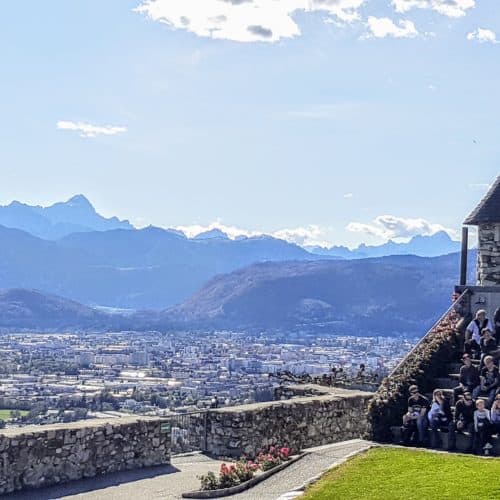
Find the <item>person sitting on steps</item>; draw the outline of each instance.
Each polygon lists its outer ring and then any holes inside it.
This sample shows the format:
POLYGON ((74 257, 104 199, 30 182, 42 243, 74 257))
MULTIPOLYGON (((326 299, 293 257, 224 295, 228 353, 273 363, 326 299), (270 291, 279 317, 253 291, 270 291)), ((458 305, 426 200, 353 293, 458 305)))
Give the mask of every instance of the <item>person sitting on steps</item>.
POLYGON ((500 394, 495 395, 495 400, 490 411, 491 422, 492 428, 492 434, 497 434, 500 438, 500 394))
POLYGON ((498 368, 495 366, 493 357, 487 355, 484 359, 484 365, 480 373, 481 384, 473 390, 473 399, 476 399, 480 396, 484 395, 488 397, 488 407, 491 407, 500 383, 500 377, 498 368))
POLYGON ((487 314, 485 310, 482 309, 477 311, 475 319, 471 321, 467 327, 465 334, 465 351, 472 356, 475 355, 479 356, 480 348, 481 332, 486 328, 494 332, 492 322, 487 318, 487 314))
POLYGON ((481 353, 481 365, 482 365, 485 357, 489 355, 493 357, 496 361, 500 356, 500 351, 497 346, 497 342, 493 335, 493 332, 486 327, 482 332, 480 343, 481 353))
POLYGON ((431 429, 431 443, 430 441, 431 448, 439 448, 441 445, 439 434, 439 430, 447 430, 452 420, 452 414, 450 406, 443 394, 442 390, 436 388, 433 393, 433 401, 428 414, 428 418, 431 429))
POLYGON ((455 404, 459 400, 459 396, 463 394, 466 391, 472 392, 474 389, 480 385, 479 369, 472 364, 472 360, 469 354, 465 353, 462 357, 464 365, 460 368, 459 385, 453 389, 454 399, 455 404))
POLYGON ((467 390, 463 393, 463 397, 456 402, 455 409, 455 416, 453 421, 449 423, 448 444, 448 451, 454 451, 456 448, 456 433, 458 432, 462 433, 466 432, 469 433, 469 444, 466 450, 467 453, 471 453, 473 448, 474 428, 474 413, 476 409, 474 401, 473 401, 471 392, 467 390))
POLYGON ((474 438, 475 444, 474 448, 477 454, 489 454, 489 450, 493 447, 489 441, 491 437, 491 419, 489 410, 485 408, 485 403, 483 399, 478 399, 476 402, 477 409, 474 413, 474 431, 475 429, 474 438))
POLYGON ((408 411, 403 417, 402 436, 403 444, 407 445, 414 444, 425 444, 426 440, 426 434, 428 423, 427 416, 427 412, 429 408, 429 400, 423 396, 416 385, 412 385, 409 389, 410 396, 408 400, 408 411))
POLYGON ((497 344, 500 344, 500 307, 498 307, 495 312, 493 321, 495 330, 495 338, 497 342, 497 344))

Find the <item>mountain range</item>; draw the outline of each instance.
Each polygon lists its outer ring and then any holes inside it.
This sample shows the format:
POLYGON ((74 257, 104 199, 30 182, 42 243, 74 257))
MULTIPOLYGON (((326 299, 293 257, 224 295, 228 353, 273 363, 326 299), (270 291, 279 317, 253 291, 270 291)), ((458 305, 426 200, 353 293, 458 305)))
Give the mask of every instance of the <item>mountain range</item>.
POLYGON ((350 259, 369 258, 386 256, 391 255, 413 255, 425 257, 433 257, 458 252, 461 247, 461 243, 452 239, 446 231, 440 231, 432 235, 417 235, 413 237, 407 242, 400 243, 390 240, 385 244, 374 246, 370 246, 363 244, 352 250, 344 246, 334 246, 330 247, 310 246, 305 247, 309 252, 326 257, 332 257, 350 259))
POLYGON ((69 200, 44 208, 14 202, 0 210, 0 226, 0 312, 0 326, 33 328, 37 326, 96 328, 159 328, 203 326, 242 328, 332 324, 376 329, 376 325, 393 331, 417 328, 434 316, 448 296, 457 274, 457 253, 437 258, 409 256, 366 258, 371 255, 418 253, 423 254, 450 253, 458 245, 445 233, 415 237, 405 245, 391 242, 378 247, 360 246, 355 251, 340 247, 307 249, 270 236, 229 238, 221 229, 212 229, 189 239, 182 231, 152 227, 137 230, 127 221, 102 217, 84 196, 78 195, 69 200), (408 294, 420 305, 413 316, 405 301, 408 294), (107 308, 128 309, 128 314, 109 314, 107 308), (383 322, 390 317, 390 326, 383 322), (399 305, 404 313, 397 313, 399 305))
POLYGON ((82 195, 77 195, 64 202, 59 202, 47 207, 33 206, 15 201, 6 206, 0 206, 0 225, 10 228, 20 229, 43 239, 56 239, 77 232, 102 231, 117 229, 134 229, 128 220, 120 220, 116 217, 106 218, 98 214, 86 197, 82 195))
POLYGON ((0 227, 0 288, 20 288, 37 289, 91 305, 138 309, 159 309, 183 301, 200 288, 205 282, 213 277, 259 261, 316 260, 320 258, 295 245, 266 236, 233 240, 216 238, 202 239, 189 239, 175 232, 153 227, 137 230, 117 229, 113 230, 74 233, 57 240, 45 240, 20 230, 0 227))
MULTIPOLYGON (((121 312, 88 307, 70 300, 32 290, 0 290, 0 329, 68 329, 77 330, 94 329, 103 330, 116 329, 137 330, 198 329, 269 330, 337 333, 359 335, 418 335, 426 331, 449 305, 459 263, 459 253, 433 258, 425 258, 413 256, 395 256, 376 259, 304 262, 271 262, 255 264, 214 278, 182 304, 159 311, 121 312)), ((470 279, 472 280, 475 251, 470 256, 470 279)))

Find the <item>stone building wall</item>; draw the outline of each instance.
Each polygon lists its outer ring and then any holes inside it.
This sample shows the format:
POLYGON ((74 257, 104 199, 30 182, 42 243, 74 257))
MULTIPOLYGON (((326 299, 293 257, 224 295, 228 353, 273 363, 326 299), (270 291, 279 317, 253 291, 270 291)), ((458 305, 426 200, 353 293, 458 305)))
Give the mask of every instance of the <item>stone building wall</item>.
POLYGON ((481 224, 478 229, 478 254, 477 277, 478 285, 485 286, 500 285, 500 224, 481 224))
POLYGON ((0 495, 23 489, 37 488, 79 479, 103 475, 108 473, 156 465, 170 464, 170 434, 161 428, 162 423, 159 419, 141 418, 126 418, 106 421, 98 420, 48 426, 34 426, 0 431, 0 495))
MULTIPOLYGON (((358 391, 353 391, 316 386, 296 386, 296 393, 299 397, 277 402, 261 403, 208 411, 206 418, 206 452, 221 457, 240 457, 243 453, 253 458, 263 449, 272 445, 287 446, 297 451, 307 448, 366 436, 368 430, 367 413, 368 403, 374 394, 358 391)), ((200 422, 193 421, 193 428, 204 433, 205 426, 200 417, 200 422)), ((287 386, 285 397, 292 397, 295 389, 287 386)))

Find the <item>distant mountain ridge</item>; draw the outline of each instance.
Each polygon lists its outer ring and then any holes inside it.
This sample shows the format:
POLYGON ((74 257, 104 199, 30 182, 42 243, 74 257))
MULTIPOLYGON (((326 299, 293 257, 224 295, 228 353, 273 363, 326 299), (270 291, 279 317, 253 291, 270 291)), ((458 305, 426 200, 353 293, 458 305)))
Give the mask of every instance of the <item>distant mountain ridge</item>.
POLYGON ((322 258, 311 254, 302 248, 284 241, 268 237, 256 237, 234 240, 221 238, 189 239, 177 232, 153 227, 138 230, 118 229, 107 231, 79 232, 70 234, 58 240, 45 240, 20 230, 0 226, 0 288, 21 288, 42 290, 86 304, 121 308, 144 309, 160 309, 187 299, 207 281, 216 275, 229 272, 256 262, 299 260, 317 260, 322 258))
POLYGON ((352 259, 381 257, 392 255, 414 255, 424 257, 433 257, 458 252, 461 247, 461 243, 452 239, 446 231, 440 231, 432 235, 415 235, 408 243, 398 243, 391 240, 384 244, 376 246, 370 246, 363 244, 352 250, 344 246, 333 246, 328 248, 316 246, 310 246, 304 247, 313 254, 340 258, 352 259))
POLYGON ((86 197, 82 195, 77 195, 64 202, 59 202, 47 207, 33 206, 15 201, 6 206, 0 206, 0 225, 11 228, 20 229, 43 239, 54 240, 76 232, 104 231, 116 229, 135 229, 128 220, 120 220, 116 217, 106 218, 98 214, 86 197))
MULTIPOLYGON (((452 289, 456 283, 459 253, 435 258, 424 258, 412 256, 397 256, 372 259, 302 262, 271 262, 255 264, 214 278, 183 303, 160 311, 110 311, 89 307, 61 297, 34 290, 0 290, 0 329, 61 330, 111 330, 230 329, 239 331, 272 329, 285 332, 290 331, 317 332, 360 335, 422 335, 450 304, 452 289)), ((469 280, 473 280, 475 252, 471 252, 469 280)))
MULTIPOLYGON (((451 254, 440 257, 394 256, 370 259, 306 262, 280 262, 256 264, 213 279, 192 297, 181 305, 170 308, 162 313, 164 318, 178 325, 235 329, 309 329, 313 328, 340 333, 391 335, 424 333, 449 305, 453 288, 457 283, 460 254, 451 254)), ((469 281, 473 282, 475 252, 471 252, 469 262, 469 281)))

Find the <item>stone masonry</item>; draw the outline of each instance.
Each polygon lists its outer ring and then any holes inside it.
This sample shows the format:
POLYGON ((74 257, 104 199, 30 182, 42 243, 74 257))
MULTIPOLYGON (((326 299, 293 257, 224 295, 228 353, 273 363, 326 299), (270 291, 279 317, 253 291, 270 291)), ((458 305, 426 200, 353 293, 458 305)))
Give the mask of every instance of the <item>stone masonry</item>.
POLYGON ((288 446, 295 452, 303 449, 362 437, 368 432, 367 409, 372 393, 317 386, 295 386, 284 389, 278 397, 293 397, 287 400, 225 408, 209 411, 206 417, 206 428, 201 418, 197 425, 193 420, 192 428, 202 432, 206 431, 206 451, 214 456, 223 457, 239 457, 244 454, 254 457, 263 449, 273 445, 288 446))
POLYGON ((480 224, 478 231, 479 238, 478 249, 478 256, 477 277, 478 285, 483 286, 500 285, 500 224, 480 224))
POLYGON ((23 489, 37 488, 66 482, 83 478, 98 476, 114 472, 170 463, 170 435, 167 428, 161 428, 162 422, 158 419, 142 417, 107 420, 95 420, 49 426, 35 426, 0 431, 0 495, 23 489))

